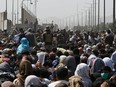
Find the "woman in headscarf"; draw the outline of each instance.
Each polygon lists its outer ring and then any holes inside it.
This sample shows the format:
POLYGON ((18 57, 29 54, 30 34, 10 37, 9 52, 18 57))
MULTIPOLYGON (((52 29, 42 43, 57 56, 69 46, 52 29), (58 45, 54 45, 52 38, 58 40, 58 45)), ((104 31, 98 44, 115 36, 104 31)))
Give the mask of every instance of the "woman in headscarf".
POLYGON ((91 72, 92 74, 95 73, 100 72, 100 71, 105 65, 102 59, 100 58, 96 58, 93 62, 93 64, 91 68, 91 72))
POLYGON ((68 69, 69 75, 69 76, 73 76, 74 74, 74 72, 76 68, 76 62, 74 56, 70 55, 68 57, 67 55, 65 62, 66 60, 66 65, 68 69))
POLYGON ((17 87, 24 87, 24 82, 26 77, 32 74, 33 70, 32 69, 31 63, 28 61, 22 61, 20 64, 19 68, 19 72, 16 79, 13 81, 13 84, 17 87))
POLYGON ((90 69, 88 65, 84 63, 80 63, 79 66, 78 64, 75 72, 75 75, 81 77, 82 79, 82 81, 84 85, 84 87, 92 87, 92 82, 89 75, 90 73, 90 69))
POLYGON ((20 42, 21 43, 18 47, 17 50, 17 54, 21 54, 23 50, 25 50, 29 52, 30 51, 29 42, 27 39, 28 38, 22 38, 20 42))
POLYGON ((114 66, 113 62, 109 57, 105 57, 103 60, 103 61, 105 64, 105 66, 107 66, 111 68, 112 71, 113 69, 113 64, 114 66))
POLYGON ((93 63, 93 62, 97 57, 93 54, 91 54, 88 58, 87 63, 90 68, 92 67, 93 63))
POLYGON ((34 75, 32 75, 28 76, 25 80, 25 86, 23 87, 42 87, 42 85, 41 81, 38 77, 34 75))
POLYGON ((56 68, 63 67, 67 66, 66 65, 66 56, 65 55, 61 55, 59 59, 59 63, 56 68))
POLYGON ((61 82, 62 83, 58 83, 55 87, 68 87, 66 84, 61 82))

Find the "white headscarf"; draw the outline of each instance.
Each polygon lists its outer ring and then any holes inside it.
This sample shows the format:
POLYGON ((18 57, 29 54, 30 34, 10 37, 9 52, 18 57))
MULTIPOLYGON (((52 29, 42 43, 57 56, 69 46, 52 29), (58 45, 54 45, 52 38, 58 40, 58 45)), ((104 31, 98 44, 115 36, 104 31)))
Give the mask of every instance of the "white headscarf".
POLYGON ((59 65, 58 63, 57 68, 61 67, 65 67, 68 68, 64 65, 66 65, 66 56, 65 55, 61 55, 59 59, 59 65))
POLYGON ((84 63, 81 63, 78 65, 77 66, 75 73, 76 76, 80 76, 82 79, 82 81, 84 85, 84 87, 91 87, 92 83, 91 79, 90 81, 89 73, 90 69, 88 65, 84 63))
POLYGON ((100 58, 96 58, 93 63, 93 64, 91 68, 91 72, 94 73, 99 72, 105 65, 102 59, 100 58))
POLYGON ((61 63, 65 64, 66 62, 66 56, 65 55, 61 55, 59 59, 60 59, 59 63, 61 63))
POLYGON ((112 53, 114 54, 111 55, 111 58, 114 64, 116 64, 116 51, 112 53))
POLYGON ((79 66, 78 64, 75 72, 75 75, 77 75, 81 77, 89 78, 89 73, 90 69, 88 65, 84 63, 80 63, 79 66))
POLYGON ((105 57, 103 60, 105 64, 105 66, 107 66, 111 68, 113 71, 113 65, 114 65, 112 60, 108 57, 105 57))
POLYGON ((42 85, 41 81, 40 80, 37 76, 33 75, 28 76, 25 80, 25 87, 32 87, 30 86, 37 87, 41 87, 42 85))
POLYGON ((97 57, 93 54, 91 54, 88 58, 87 62, 88 66, 92 66, 93 64, 93 62, 96 58, 97 57))
POLYGON ((46 52, 39 52, 38 54, 37 52, 38 60, 41 64, 43 66, 45 59, 46 52))

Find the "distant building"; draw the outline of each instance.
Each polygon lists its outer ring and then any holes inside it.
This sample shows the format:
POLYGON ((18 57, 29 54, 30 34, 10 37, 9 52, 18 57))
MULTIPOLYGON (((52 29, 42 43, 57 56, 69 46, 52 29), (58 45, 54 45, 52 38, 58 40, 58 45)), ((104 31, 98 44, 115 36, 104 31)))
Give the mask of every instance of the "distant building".
POLYGON ((35 15, 26 7, 27 6, 23 4, 23 6, 21 8, 21 20, 22 24, 34 24, 35 23, 37 19, 35 15))
POLYGON ((5 30, 6 27, 7 29, 7 20, 6 22, 7 18, 6 20, 7 16, 6 12, 0 12, 0 30, 3 30, 1 31, 5 30))
POLYGON ((9 31, 7 32, 10 33, 12 24, 12 21, 8 19, 7 18, 7 13, 5 12, 0 12, 0 30, 4 31, 5 30, 9 31))

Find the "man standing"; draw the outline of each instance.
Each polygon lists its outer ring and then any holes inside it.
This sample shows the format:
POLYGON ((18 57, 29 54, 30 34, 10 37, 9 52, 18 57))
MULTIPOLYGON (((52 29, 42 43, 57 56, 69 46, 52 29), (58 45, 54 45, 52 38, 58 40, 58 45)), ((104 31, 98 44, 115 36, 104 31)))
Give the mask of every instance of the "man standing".
POLYGON ((28 39, 30 47, 32 47, 36 46, 37 42, 36 43, 36 38, 34 34, 35 33, 33 33, 31 28, 29 28, 27 33, 26 34, 26 38, 28 39))
POLYGON ((46 29, 44 33, 43 34, 43 40, 45 43, 45 45, 46 51, 50 52, 52 48, 53 36, 53 34, 51 32, 49 27, 46 27, 46 29))
POLYGON ((58 68, 55 72, 56 72, 56 75, 57 81, 53 82, 48 85, 48 87, 56 87, 56 85, 60 84, 58 83, 63 83, 67 85, 68 85, 67 76, 68 78, 68 69, 63 67, 58 68))
POLYGON ((105 39, 105 43, 109 45, 109 46, 113 46, 113 43, 114 37, 109 29, 108 31, 107 29, 107 35, 105 39))
POLYGON ((20 44, 21 39, 25 37, 25 34, 23 28, 20 28, 19 31, 19 36, 18 34, 19 39, 18 40, 18 44, 20 44))

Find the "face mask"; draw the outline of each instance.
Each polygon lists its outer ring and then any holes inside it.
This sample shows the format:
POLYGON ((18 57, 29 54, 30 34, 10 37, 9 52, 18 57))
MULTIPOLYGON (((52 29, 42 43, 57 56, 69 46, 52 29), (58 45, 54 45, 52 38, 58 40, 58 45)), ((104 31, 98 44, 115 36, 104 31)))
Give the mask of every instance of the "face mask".
POLYGON ((109 75, 108 73, 101 73, 101 77, 104 79, 108 79, 109 75))

